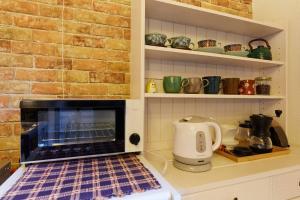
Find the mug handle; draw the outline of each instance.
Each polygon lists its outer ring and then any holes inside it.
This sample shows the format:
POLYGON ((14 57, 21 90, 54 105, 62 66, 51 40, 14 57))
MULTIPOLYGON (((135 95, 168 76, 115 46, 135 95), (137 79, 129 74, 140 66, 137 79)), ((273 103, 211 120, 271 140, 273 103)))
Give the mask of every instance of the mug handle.
POLYGON ((184 78, 181 82, 181 87, 183 88, 189 85, 189 80, 185 78, 185 80, 184 78))
POLYGON ((189 46, 190 50, 191 49, 194 49, 195 45, 192 41, 189 46), (190 48, 191 44, 192 46, 192 48, 190 48))
POLYGON ((202 79, 203 84, 202 82, 204 88, 208 86, 209 84, 209 80, 207 79, 202 79), (204 83, 205 82, 207 83, 204 83))

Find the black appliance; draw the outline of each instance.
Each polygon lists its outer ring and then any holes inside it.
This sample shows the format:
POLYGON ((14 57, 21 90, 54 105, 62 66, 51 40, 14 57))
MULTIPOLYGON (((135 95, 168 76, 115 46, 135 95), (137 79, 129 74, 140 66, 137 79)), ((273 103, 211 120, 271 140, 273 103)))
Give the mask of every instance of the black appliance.
MULTIPOLYGON (((287 137, 285 132, 281 126, 274 120, 273 119, 272 126, 270 128, 271 138, 273 145, 286 148, 287 147, 289 147, 289 145, 287 137)), ((281 114, 282 114, 282 110, 275 110, 276 118, 280 118, 281 114)))
POLYGON ((258 115, 254 115, 250 116, 250 118, 252 129, 252 135, 250 139, 250 148, 256 153, 267 153, 272 152, 272 141, 270 137, 271 135, 269 129, 271 125, 273 118, 265 115, 260 114, 258 115))

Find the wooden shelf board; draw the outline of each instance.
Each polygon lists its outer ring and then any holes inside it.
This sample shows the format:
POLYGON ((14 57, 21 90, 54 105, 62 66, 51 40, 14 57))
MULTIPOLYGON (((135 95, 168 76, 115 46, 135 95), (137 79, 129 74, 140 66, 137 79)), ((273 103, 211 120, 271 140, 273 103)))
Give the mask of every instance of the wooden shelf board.
POLYGON ((278 100, 285 99, 285 97, 284 96, 264 95, 231 95, 215 94, 217 95, 211 94, 186 94, 178 93, 180 94, 166 93, 145 93, 145 97, 148 98, 190 98, 209 99, 252 99, 265 100, 278 100))
POLYGON ((185 50, 170 48, 160 47, 145 45, 145 52, 146 58, 155 59, 160 59, 177 61, 196 62, 206 64, 224 65, 233 66, 260 68, 277 67, 284 65, 284 62, 278 61, 273 61, 257 59, 250 58, 244 57, 232 56, 221 54, 209 53, 189 50, 185 50))
POLYGON ((233 15, 220 12, 183 3, 178 2, 171 0, 146 0, 146 17, 149 18, 172 22, 174 23, 190 25, 221 31, 250 36, 251 37, 263 37, 277 33, 284 30, 282 27, 268 23, 264 23, 260 22, 254 20, 233 15))

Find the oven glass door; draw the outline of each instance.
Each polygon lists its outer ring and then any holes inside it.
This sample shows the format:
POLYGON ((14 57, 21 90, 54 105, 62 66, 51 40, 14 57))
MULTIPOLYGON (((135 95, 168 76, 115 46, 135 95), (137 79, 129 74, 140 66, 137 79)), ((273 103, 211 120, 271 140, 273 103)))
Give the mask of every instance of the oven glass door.
POLYGON ((125 133, 125 113, 124 108, 118 108, 109 109, 85 108, 64 108, 32 109, 28 110, 35 120, 26 120, 32 122, 23 123, 22 127, 25 128, 21 136, 21 162, 31 162, 41 160, 49 160, 63 158, 69 158, 81 156, 104 154, 111 154, 125 151, 124 137, 125 133))
POLYGON ((85 144, 89 144, 107 142, 112 142, 116 141, 116 115, 115 111, 111 110, 64 110, 60 111, 54 110, 47 111, 40 111, 38 114, 38 147, 48 147, 66 145, 85 144))

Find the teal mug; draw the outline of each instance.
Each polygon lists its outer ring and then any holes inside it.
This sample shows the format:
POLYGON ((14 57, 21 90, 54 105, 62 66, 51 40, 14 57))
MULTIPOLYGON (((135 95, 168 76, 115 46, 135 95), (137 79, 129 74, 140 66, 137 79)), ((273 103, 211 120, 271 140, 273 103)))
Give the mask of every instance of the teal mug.
POLYGON ((163 79, 163 86, 165 93, 178 93, 182 90, 180 89, 184 87, 189 83, 184 82, 180 76, 165 76, 163 79))

